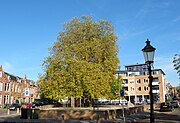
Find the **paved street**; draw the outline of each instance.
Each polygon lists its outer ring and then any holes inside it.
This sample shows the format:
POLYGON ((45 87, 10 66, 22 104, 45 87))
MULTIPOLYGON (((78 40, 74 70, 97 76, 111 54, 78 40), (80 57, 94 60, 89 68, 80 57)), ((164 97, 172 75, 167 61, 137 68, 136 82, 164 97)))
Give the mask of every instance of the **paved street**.
MULTIPOLYGON (((154 112, 155 114, 155 122, 158 123, 180 123, 180 108, 175 109, 174 111, 170 112, 171 111, 161 112, 158 110, 154 112)), ((150 122, 149 118, 144 118, 146 119, 140 119, 135 122, 144 122, 142 123, 146 122, 150 122)))
MULTIPOLYGON (((19 114, 15 111, 11 111, 9 115, 7 115, 7 110, 0 110, 0 122, 21 122, 28 123, 32 122, 47 123, 60 123, 60 118, 59 120, 41 119, 20 119, 20 112, 19 114)), ((161 112, 158 110, 155 111, 155 122, 158 123, 179 123, 180 121, 180 108, 179 108, 177 109, 176 109, 172 112, 161 112)), ((137 114, 125 116, 125 119, 127 123, 132 123, 130 122, 139 123, 144 123, 144 122, 148 123, 150 122, 149 117, 149 112, 142 112, 137 114)), ((93 123, 98 121, 92 120, 68 120, 64 122, 67 123, 93 123)), ((120 119, 104 121, 101 121, 101 123, 121 123, 123 122, 123 118, 120 119)))

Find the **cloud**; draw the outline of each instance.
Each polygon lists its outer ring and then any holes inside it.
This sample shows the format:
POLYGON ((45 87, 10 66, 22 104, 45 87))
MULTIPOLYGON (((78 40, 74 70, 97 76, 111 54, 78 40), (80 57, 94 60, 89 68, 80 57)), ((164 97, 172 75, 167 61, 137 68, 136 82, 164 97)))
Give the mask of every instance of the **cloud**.
POLYGON ((165 56, 160 56, 155 58, 154 66, 156 66, 153 68, 158 69, 162 69, 165 73, 166 74, 165 79, 167 79, 172 85, 176 86, 180 83, 179 82, 178 76, 175 70, 174 69, 172 61, 173 61, 173 55, 168 54, 165 56))
POLYGON ((179 16, 173 20, 173 22, 177 22, 180 21, 180 16, 179 16))
POLYGON ((140 18, 144 17, 148 12, 149 14, 149 9, 144 7, 142 8, 136 13, 135 18, 139 18, 142 17, 140 18))
POLYGON ((159 68, 163 68, 164 71, 170 71, 174 69, 173 66, 173 62, 172 64, 173 58, 174 57, 169 56, 171 57, 167 56, 162 56, 160 57, 156 57, 155 62, 156 66, 159 68))

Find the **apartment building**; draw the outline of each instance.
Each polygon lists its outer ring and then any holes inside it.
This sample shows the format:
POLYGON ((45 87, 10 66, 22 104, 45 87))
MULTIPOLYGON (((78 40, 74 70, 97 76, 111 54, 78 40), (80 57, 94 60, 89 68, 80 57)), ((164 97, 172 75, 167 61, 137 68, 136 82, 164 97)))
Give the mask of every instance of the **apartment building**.
MULTIPOLYGON (((125 98, 129 101, 133 103, 137 103, 146 101, 147 102, 149 101, 150 97, 149 95, 150 91, 148 73, 147 65, 145 64, 136 64, 132 65, 129 65, 125 66, 125 70, 121 70, 117 71, 117 76, 121 76, 123 80, 123 85, 125 94, 125 98)), ((165 73, 161 70, 163 69, 153 69, 152 72, 153 80, 152 84, 153 88, 154 101, 157 102, 164 102, 165 100, 166 90, 165 77, 164 79, 165 73)))
POLYGON ((34 99, 38 98, 39 96, 37 91, 37 87, 34 81, 27 79, 26 75, 25 74, 24 78, 19 77, 3 71, 3 69, 1 65, 0 68, 0 107, 3 107, 4 105, 16 103, 30 103, 34 101, 34 99))

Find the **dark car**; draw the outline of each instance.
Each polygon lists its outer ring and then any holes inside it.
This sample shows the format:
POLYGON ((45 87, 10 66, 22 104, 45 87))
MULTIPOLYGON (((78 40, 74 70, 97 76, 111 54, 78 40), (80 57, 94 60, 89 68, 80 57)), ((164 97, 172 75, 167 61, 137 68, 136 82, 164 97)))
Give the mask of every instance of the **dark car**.
POLYGON ((160 111, 173 111, 174 107, 172 106, 170 102, 164 102, 160 104, 160 111))
POLYGON ((171 104, 174 108, 178 108, 179 106, 179 104, 177 100, 173 100, 171 103, 171 104))
POLYGON ((9 107, 10 110, 16 110, 17 108, 21 108, 21 105, 19 104, 11 104, 9 107))
POLYGON ((43 102, 33 102, 32 104, 33 108, 41 106, 45 105, 44 104, 43 102))

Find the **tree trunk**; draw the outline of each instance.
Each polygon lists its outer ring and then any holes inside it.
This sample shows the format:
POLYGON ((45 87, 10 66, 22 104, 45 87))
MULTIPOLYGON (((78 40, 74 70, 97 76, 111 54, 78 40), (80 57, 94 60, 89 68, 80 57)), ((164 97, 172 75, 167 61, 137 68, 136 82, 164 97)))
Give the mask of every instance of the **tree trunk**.
POLYGON ((74 108, 75 106, 74 99, 75 98, 71 96, 71 108, 74 108))

